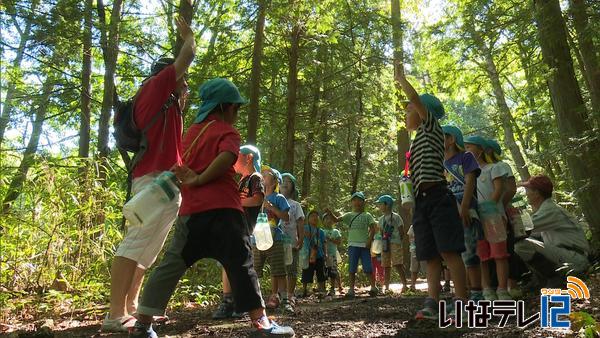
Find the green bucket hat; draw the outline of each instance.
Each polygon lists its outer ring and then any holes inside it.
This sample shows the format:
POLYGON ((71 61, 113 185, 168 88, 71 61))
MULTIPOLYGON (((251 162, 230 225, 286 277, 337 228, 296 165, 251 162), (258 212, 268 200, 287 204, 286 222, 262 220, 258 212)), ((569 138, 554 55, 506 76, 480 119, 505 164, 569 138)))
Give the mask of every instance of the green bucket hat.
POLYGON ((376 203, 380 203, 392 206, 395 200, 394 199, 394 198, 389 195, 382 195, 377 199, 376 203))
POLYGON ((475 136, 469 136, 464 139, 464 143, 474 144, 480 146, 484 149, 487 147, 488 147, 488 142, 482 137, 478 135, 473 135, 475 136))
POLYGON ((215 78, 205 82, 200 88, 200 98, 202 102, 194 123, 199 123, 203 121, 213 109, 220 104, 229 103, 233 103, 242 105, 248 103, 248 100, 242 97, 236 85, 224 78, 215 78))
POLYGON ((257 173, 261 171, 261 155, 260 150, 256 147, 252 145, 245 145, 240 147, 240 153, 245 154, 245 155, 252 154, 253 156, 253 165, 257 173))
POLYGON ((444 134, 448 134, 453 136, 455 138, 455 142, 458 147, 462 150, 464 147, 463 135, 461 131, 458 127, 450 125, 444 125, 446 126, 442 126, 442 127, 444 134))
POLYGON ((352 193, 351 200, 355 198, 358 198, 364 201, 366 200, 364 193, 359 191, 360 192, 355 192, 353 195, 352 193))
POLYGON ((500 144, 494 139, 489 139, 487 140, 488 144, 488 148, 491 148, 494 152, 495 154, 499 156, 502 155, 502 152, 500 144))
POLYGON ((442 118, 444 116, 445 112, 444 108, 441 102, 438 98, 433 95, 429 94, 423 94, 419 96, 419 97, 422 103, 431 114, 438 120, 442 118))

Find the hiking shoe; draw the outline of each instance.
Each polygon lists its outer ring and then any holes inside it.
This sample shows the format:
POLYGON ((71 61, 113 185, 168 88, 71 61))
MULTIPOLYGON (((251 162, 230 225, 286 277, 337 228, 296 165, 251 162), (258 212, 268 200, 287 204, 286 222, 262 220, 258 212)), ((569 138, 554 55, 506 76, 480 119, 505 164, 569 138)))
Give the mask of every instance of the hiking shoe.
POLYGON ((295 314, 295 309, 287 299, 284 299, 281 303, 282 311, 287 314, 291 315, 295 314))
POLYGON ((470 291, 470 295, 469 299, 475 301, 473 302, 477 303, 481 300, 483 300, 485 299, 482 291, 479 290, 475 291, 471 290, 473 291, 470 291))
POLYGON ((270 323, 271 324, 269 328, 265 328, 259 325, 256 329, 251 335, 251 337, 295 337, 295 332, 291 327, 278 325, 276 322, 271 320, 270 323))
POLYGON ((219 306, 217 310, 212 314, 212 319, 216 320, 220 320, 230 318, 232 317, 234 310, 234 304, 230 302, 222 301, 219 306))
POLYGON ((108 313, 103 321, 101 328, 101 331, 106 332, 128 332, 134 326, 136 322, 136 318, 132 316, 125 316, 113 319, 109 319, 109 315, 108 313))
POLYGON ((371 287, 371 289, 369 291, 369 296, 374 297, 378 295, 379 293, 379 289, 376 287, 371 287))
POLYGON ((501 300, 511 300, 513 299, 510 294, 506 289, 498 289, 496 293, 498 299, 501 300))
POLYGON ((158 338, 158 336, 154 330, 153 329, 151 323, 147 328, 142 325, 143 324, 136 323, 133 327, 129 334, 128 338, 158 338))
POLYGON ((425 299, 424 303, 424 307, 416 313, 415 318, 415 319, 419 320, 426 319, 438 319, 438 312, 437 308, 438 306, 438 302, 433 299, 429 297, 425 299))
POLYGON ((266 305, 267 308, 270 309, 274 309, 278 308, 280 303, 280 299, 278 295, 276 294, 270 296, 266 305))
POLYGON ((488 288, 489 289, 484 289, 483 294, 484 299, 490 301, 498 300, 498 297, 495 290, 488 288))

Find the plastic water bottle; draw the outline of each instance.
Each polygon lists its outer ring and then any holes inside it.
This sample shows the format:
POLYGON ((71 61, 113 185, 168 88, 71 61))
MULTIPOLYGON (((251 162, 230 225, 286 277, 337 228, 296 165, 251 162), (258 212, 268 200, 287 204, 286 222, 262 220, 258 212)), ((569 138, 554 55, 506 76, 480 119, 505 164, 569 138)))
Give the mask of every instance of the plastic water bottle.
POLYGON ((481 214, 485 238, 488 242, 493 243, 497 243, 506 240, 507 235, 504 222, 502 216, 499 211, 496 203, 492 201, 487 201, 479 204, 479 210, 481 214))
POLYGON ((307 247, 307 245, 303 245, 299 253, 299 259, 301 264, 301 268, 303 269, 307 269, 309 266, 309 253, 307 247))
POLYGON ((412 181, 409 176, 403 176, 400 181, 400 185, 401 201, 403 207, 406 208, 412 208, 414 205, 414 200, 413 185, 412 181))
POLYGON ((381 254, 383 247, 381 236, 379 234, 377 235, 376 235, 372 243, 371 247, 371 251, 375 254, 381 254))
POLYGON ((165 209, 169 204, 180 192, 177 180, 173 172, 166 171, 161 174, 134 196, 124 205, 123 210, 124 217, 129 221, 129 226, 142 226, 156 221, 163 213, 165 209))
POLYGON ((292 244, 291 239, 288 235, 284 235, 284 257, 285 265, 288 266, 292 264, 293 260, 292 244))
POLYGON ((273 243, 273 238, 267 216, 265 213, 260 213, 257 218, 257 222, 253 233, 255 240, 257 249, 263 251, 267 250, 272 247, 273 243))

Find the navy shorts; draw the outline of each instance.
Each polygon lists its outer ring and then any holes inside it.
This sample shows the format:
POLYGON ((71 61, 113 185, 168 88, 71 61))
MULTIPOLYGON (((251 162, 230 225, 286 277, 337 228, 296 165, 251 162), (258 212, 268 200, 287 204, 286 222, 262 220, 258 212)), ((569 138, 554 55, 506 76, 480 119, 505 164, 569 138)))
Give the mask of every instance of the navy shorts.
POLYGON ((461 253, 465 251, 463 225, 459 215, 457 204, 455 197, 448 189, 445 184, 441 183, 417 194, 415 201, 415 209, 413 219, 413 227, 415 234, 416 253, 418 260, 430 260, 439 257, 441 252, 450 252, 461 253))
POLYGON ((351 246, 348 248, 349 266, 349 273, 356 273, 358 269, 358 263, 360 258, 363 269, 364 274, 372 274, 372 268, 370 250, 367 248, 351 246))

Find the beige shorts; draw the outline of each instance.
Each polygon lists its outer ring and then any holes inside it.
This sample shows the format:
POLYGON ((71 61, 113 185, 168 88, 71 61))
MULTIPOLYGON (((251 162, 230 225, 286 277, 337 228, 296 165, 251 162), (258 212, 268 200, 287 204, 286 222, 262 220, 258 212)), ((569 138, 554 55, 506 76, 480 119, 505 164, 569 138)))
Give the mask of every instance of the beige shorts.
POLYGON ((390 243, 390 250, 387 252, 382 252, 381 257, 382 267, 387 268, 403 264, 403 250, 401 244, 390 243))
MULTIPOLYGON (((125 257, 134 261, 140 266, 147 269, 154 263, 163 246, 170 229, 177 217, 181 201, 181 194, 178 194, 165 209, 161 217, 154 222, 143 226, 128 227, 127 232, 123 240, 117 249, 115 256, 125 257)), ((132 189, 132 196, 138 193, 147 185, 153 181, 157 174, 148 174, 133 180, 132 189)))

